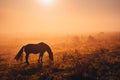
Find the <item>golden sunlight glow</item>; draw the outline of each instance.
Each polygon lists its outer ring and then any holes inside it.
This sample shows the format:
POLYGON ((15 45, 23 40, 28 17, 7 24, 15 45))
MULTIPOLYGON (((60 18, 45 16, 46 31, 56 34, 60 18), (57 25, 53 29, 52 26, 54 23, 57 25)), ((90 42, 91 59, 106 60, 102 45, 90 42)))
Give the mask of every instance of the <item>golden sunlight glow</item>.
POLYGON ((54 0, 38 0, 38 4, 39 3, 43 5, 50 5, 54 3, 54 0))
POLYGON ((92 0, 0 0, 0 35, 4 34, 13 35, 30 35, 53 34, 75 34, 93 32, 107 32, 120 31, 120 6, 118 1, 117 3, 117 0, 94 0, 90 1, 92 0))

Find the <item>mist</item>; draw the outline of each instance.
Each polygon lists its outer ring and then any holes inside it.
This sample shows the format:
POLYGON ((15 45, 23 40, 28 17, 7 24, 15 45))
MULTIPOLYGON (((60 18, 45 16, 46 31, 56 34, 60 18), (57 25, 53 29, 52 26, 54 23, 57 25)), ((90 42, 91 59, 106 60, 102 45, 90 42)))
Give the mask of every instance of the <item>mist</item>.
POLYGON ((32 35, 52 35, 57 34, 61 35, 74 34, 84 33, 93 32, 112 32, 119 31, 120 29, 120 16, 119 1, 117 0, 108 0, 102 1, 104 0, 98 1, 100 0, 93 1, 95 0, 89 1, 88 0, 82 1, 77 0, 71 1, 73 0, 69 0, 63 1, 65 0, 60 0, 56 1, 53 5, 42 5, 42 3, 38 3, 37 0, 25 0, 27 1, 21 0, 16 0, 18 1, 12 0, 7 0, 5 1, 1 0, 0 3, 0 34, 3 35, 19 36, 32 35))

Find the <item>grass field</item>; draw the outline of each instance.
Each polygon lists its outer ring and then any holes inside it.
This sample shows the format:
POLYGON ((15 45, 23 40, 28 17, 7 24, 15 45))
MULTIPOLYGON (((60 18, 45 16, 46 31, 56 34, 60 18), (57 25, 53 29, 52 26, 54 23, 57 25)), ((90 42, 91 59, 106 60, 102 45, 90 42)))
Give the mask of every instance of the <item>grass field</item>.
MULTIPOLYGON (((76 35, 63 37, 57 38, 53 40, 51 39, 48 43, 46 39, 46 41, 49 45, 50 42, 50 45, 53 51, 54 55, 54 63, 53 65, 49 65, 49 58, 47 53, 46 52, 43 58, 43 66, 40 65, 42 64, 37 63, 38 55, 35 55, 31 54, 29 60, 30 64, 29 66, 24 63, 25 62, 24 57, 21 63, 21 61, 15 61, 14 58, 17 53, 21 47, 29 42, 31 42, 32 44, 32 40, 24 41, 16 40, 14 40, 8 43, 2 43, 2 45, 0 45, 0 80, 119 80, 120 78, 119 73, 120 75, 120 33, 103 33, 103 32, 98 34, 84 35, 76 35)), ((36 37, 36 41, 34 39, 33 42, 38 42, 41 39, 38 39, 38 41, 36 37)), ((25 53, 22 54, 24 54, 23 57, 25 56, 25 53)))

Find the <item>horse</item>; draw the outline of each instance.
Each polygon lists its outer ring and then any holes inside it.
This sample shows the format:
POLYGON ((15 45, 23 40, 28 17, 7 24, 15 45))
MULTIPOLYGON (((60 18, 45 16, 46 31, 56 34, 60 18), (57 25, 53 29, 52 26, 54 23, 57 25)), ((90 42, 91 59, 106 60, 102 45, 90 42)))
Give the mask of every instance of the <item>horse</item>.
POLYGON ((40 53, 39 54, 38 64, 39 63, 43 63, 42 58, 43 58, 43 54, 47 51, 48 55, 49 53, 49 58, 53 63, 53 53, 50 47, 50 45, 49 47, 46 43, 42 42, 41 43, 35 44, 28 44, 22 47, 19 51, 15 57, 16 60, 18 61, 22 56, 23 50, 26 54, 26 56, 25 57, 27 65, 29 65, 29 61, 28 60, 29 56, 31 53, 36 54, 40 53))

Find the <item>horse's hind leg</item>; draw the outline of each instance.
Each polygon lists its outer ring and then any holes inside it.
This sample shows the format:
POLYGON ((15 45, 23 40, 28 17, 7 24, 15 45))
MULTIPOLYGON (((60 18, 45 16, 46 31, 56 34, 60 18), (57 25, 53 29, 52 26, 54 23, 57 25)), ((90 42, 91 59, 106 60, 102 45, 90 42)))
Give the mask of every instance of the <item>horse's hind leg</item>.
POLYGON ((40 63, 40 61, 41 55, 39 55, 38 63, 40 63))
POLYGON ((26 62, 29 66, 28 57, 29 59, 29 54, 26 54, 25 58, 26 56, 26 62))

